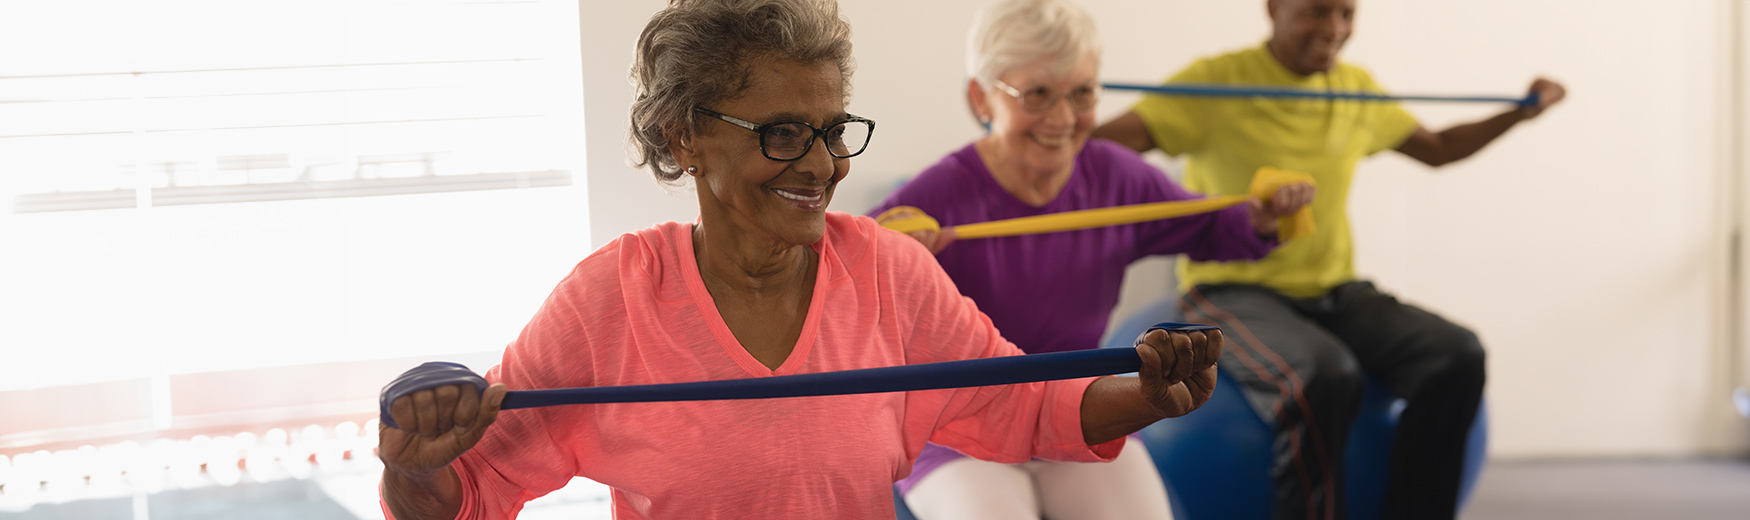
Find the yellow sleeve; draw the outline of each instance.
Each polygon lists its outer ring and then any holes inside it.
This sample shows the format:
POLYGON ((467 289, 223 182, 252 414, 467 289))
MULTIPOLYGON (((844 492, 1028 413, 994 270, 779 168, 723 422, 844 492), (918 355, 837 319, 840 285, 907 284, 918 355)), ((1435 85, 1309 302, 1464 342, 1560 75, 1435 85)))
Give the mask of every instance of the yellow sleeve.
MULTIPOLYGON (((1382 151, 1395 149, 1411 136, 1420 125, 1416 118, 1403 108, 1401 102, 1374 103, 1370 115, 1372 140, 1364 152, 1369 155, 1382 151)), ((1363 89, 1370 92, 1389 93, 1375 81, 1369 73, 1360 70, 1363 89)))
MULTIPOLYGON (((1213 121, 1204 114, 1210 104, 1193 97, 1183 96, 1146 95, 1132 109, 1142 120, 1156 146, 1169 155, 1176 155, 1198 151, 1204 146, 1207 134, 1205 127, 1213 121)), ((1167 83, 1209 83, 1206 60, 1200 60, 1167 80, 1167 83)))

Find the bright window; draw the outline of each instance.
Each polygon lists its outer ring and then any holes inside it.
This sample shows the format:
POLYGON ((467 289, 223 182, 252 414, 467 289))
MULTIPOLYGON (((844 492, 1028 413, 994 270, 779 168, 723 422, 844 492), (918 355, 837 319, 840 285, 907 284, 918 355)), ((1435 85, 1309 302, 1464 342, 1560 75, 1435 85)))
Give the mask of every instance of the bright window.
POLYGON ((561 1, 212 0, 202 1, 22 1, 0 0, 0 390, 191 372, 497 349, 511 339, 555 282, 588 251, 576 3, 561 1))
POLYGON ((245 483, 315 482, 358 517, 376 516, 372 478, 376 389, 416 359, 450 359, 485 370, 569 269, 589 253, 577 3, 567 0, 48 0, 0 0, 0 512, 124 498, 119 518, 175 517, 180 497, 162 491, 245 483))

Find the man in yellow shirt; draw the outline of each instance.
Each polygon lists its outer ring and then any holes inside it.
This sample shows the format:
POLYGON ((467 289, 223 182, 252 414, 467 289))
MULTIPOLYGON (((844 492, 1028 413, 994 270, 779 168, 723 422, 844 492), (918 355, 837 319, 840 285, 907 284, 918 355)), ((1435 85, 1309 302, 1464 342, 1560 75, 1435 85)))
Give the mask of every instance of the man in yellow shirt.
MULTIPOLYGON (((1452 518, 1455 514, 1466 436, 1480 401, 1484 378, 1484 352, 1474 333, 1433 314, 1397 300, 1356 277, 1346 204, 1354 168, 1361 158, 1390 148, 1434 167, 1466 158, 1520 122, 1534 118, 1565 95, 1561 84, 1538 78, 1529 88, 1540 100, 1481 121, 1429 132, 1396 103, 1270 98, 1147 97, 1126 114, 1097 128, 1093 134, 1142 152, 1157 147, 1171 155, 1187 154, 1186 187, 1210 195, 1245 194, 1252 174, 1264 165, 1313 174, 1320 188, 1312 206, 1317 232, 1288 242, 1263 260, 1248 262, 1181 262, 1180 277, 1187 319, 1224 326, 1230 335, 1220 364, 1245 390, 1248 401, 1277 431, 1272 477, 1275 487, 1274 518, 1344 518, 1341 462, 1349 426, 1359 409, 1366 373, 1408 401, 1397 426, 1383 518, 1452 518)), ((1357 0, 1266 0, 1274 34, 1262 46, 1197 61, 1168 80, 1174 83, 1219 83, 1322 90, 1384 92, 1363 68, 1337 61, 1337 53, 1352 32, 1357 0)))

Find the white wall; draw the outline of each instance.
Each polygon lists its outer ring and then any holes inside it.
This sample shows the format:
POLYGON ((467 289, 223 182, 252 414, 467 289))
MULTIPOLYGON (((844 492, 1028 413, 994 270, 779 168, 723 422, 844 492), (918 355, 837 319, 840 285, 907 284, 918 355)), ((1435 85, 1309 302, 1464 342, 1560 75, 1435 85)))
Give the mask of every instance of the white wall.
MULTIPOLYGON (((1467 161, 1434 171, 1389 153, 1361 164, 1353 204, 1361 271, 1386 289, 1476 329, 1490 349, 1491 450, 1496 457, 1671 456, 1743 451, 1750 440, 1742 420, 1731 414, 1723 365, 1724 205, 1716 194, 1726 163, 1722 135, 1727 0, 1667 2, 1524 0, 1453 2, 1366 0, 1345 58, 1369 67, 1384 85, 1401 92, 1518 94, 1536 75, 1548 75, 1569 85, 1569 101, 1467 161)), ((853 27, 858 68, 850 111, 881 122, 873 144, 838 191, 833 209, 861 213, 898 182, 979 135, 962 102, 964 34, 979 1, 846 0, 842 11, 853 27)), ((667 196, 646 174, 625 166, 623 149, 629 97, 626 76, 637 31, 664 2, 582 0, 592 236, 599 245, 628 230, 697 215, 693 195, 667 196)), ((1156 81, 1202 56, 1260 43, 1268 34, 1261 0, 1229 2, 1082 0, 1101 25, 1107 48, 1102 76, 1111 81, 1156 81)), ((1431 129, 1487 117, 1501 108, 1492 106, 1417 104, 1410 107, 1431 129)), ((1165 289, 1164 262, 1136 269, 1129 296, 1143 298, 1165 289)), ((1123 111, 1136 97, 1114 92, 1102 104, 1103 118, 1123 111)))
MULTIPOLYGON (((1571 99, 1546 117, 1517 130, 1477 157, 1433 174, 1398 157, 1381 158, 1361 168, 1354 205, 1361 269, 1390 289, 1476 328, 1491 349, 1489 393, 1495 414, 1494 453, 1503 456, 1678 455, 1741 449, 1750 437, 1728 411, 1724 373, 1717 371, 1721 242, 1717 223, 1724 37, 1722 2, 1596 2, 1581 10, 1572 2, 1485 2, 1456 3, 1382 3, 1367 15, 1349 58, 1370 64, 1385 84, 1404 91, 1488 91, 1547 74, 1570 85, 1571 99)), ((1433 128, 1477 117, 1477 108, 1419 105, 1413 108, 1433 128)))
POLYGON ((1750 294, 1750 282, 1745 275, 1745 230, 1750 228, 1750 197, 1750 183, 1745 180, 1750 171, 1750 4, 1736 3, 1727 11, 1737 11, 1726 20, 1735 20, 1735 29, 1731 35, 1729 48, 1734 51, 1727 58, 1729 86, 1724 96, 1725 106, 1730 114, 1723 123, 1722 141, 1725 166, 1722 170, 1721 192, 1726 200, 1722 213, 1722 231, 1729 245, 1724 268, 1733 275, 1728 278, 1728 284, 1735 279, 1736 284, 1726 286, 1723 335, 1726 339, 1720 366, 1729 373, 1728 381, 1738 385, 1734 390, 1735 407, 1742 416, 1750 416, 1750 305, 1746 301, 1746 294, 1750 294))

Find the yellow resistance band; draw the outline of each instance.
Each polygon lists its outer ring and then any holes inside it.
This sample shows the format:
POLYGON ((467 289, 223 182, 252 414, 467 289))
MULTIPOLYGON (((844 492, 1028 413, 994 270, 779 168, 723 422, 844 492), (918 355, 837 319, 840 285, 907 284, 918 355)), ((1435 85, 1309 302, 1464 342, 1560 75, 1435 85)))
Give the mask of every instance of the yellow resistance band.
MULTIPOLYGON (((1247 195, 1230 195, 1197 200, 1162 202, 1083 210, 954 226, 953 231, 958 239, 964 239, 1048 233, 1151 221, 1210 212, 1245 203, 1252 197, 1268 202, 1282 186, 1297 183, 1314 183, 1313 178, 1307 174, 1262 166, 1255 174, 1247 195)), ((922 230, 940 231, 941 225, 917 207, 897 206, 876 217, 882 226, 904 233, 922 230)), ((1278 235, 1283 241, 1311 234, 1315 229, 1309 205, 1291 215, 1279 218, 1278 235)))

